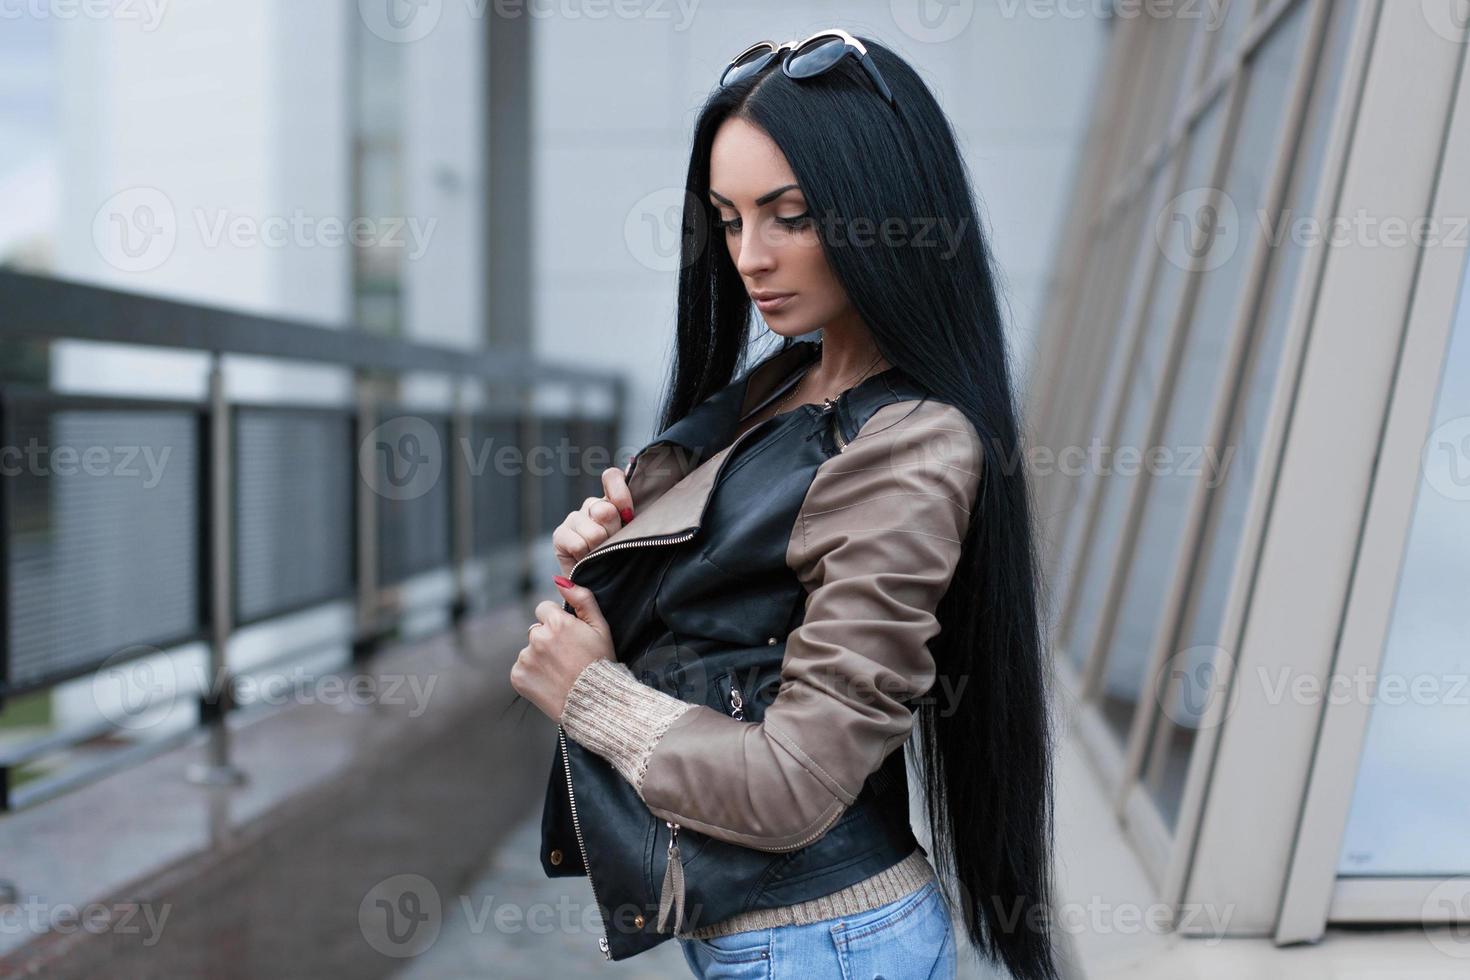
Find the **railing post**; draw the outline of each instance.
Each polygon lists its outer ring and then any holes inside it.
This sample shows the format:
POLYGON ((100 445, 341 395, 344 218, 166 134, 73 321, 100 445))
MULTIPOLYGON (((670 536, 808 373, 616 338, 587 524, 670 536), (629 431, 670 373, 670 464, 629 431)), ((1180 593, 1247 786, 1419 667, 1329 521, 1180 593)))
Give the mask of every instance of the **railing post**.
POLYGON ((521 512, 520 516, 521 560, 521 580, 519 592, 523 598, 534 592, 533 580, 535 565, 532 548, 540 533, 544 484, 532 471, 531 465, 535 450, 541 439, 541 427, 536 408, 534 383, 528 378, 519 388, 518 403, 520 412, 517 427, 521 450, 521 512))
POLYGON ((600 469, 596 475, 589 469, 589 451, 598 440, 596 418, 589 406, 585 389, 578 389, 572 395, 569 426, 573 447, 571 464, 573 468, 571 473, 563 475, 564 481, 574 489, 570 495, 573 507, 580 507, 583 497, 600 495, 600 469), (594 482, 599 488, 593 489, 594 482))
MULTIPOLYGON (((10 612, 9 555, 11 524, 9 513, 10 485, 9 479, 0 479, 0 712, 4 711, 6 703, 5 693, 8 689, 10 681, 10 612)), ((0 764, 0 814, 10 811, 10 769, 0 764)), ((8 426, 6 396, 0 390, 0 445, 11 445, 8 426)))
POLYGON ((374 447, 365 445, 365 441, 372 437, 377 415, 375 393, 371 377, 361 369, 354 374, 357 399, 357 458, 359 462, 355 498, 356 609, 355 628, 352 644, 352 661, 357 664, 368 658, 376 646, 379 632, 378 557, 378 510, 373 471, 366 468, 377 464, 374 447))
POLYGON ((208 385, 209 394, 208 505, 207 581, 209 586, 210 634, 207 687, 200 700, 201 720, 208 732, 207 760, 189 765, 186 777, 192 782, 208 785, 231 785, 245 782, 245 775, 230 762, 227 716, 233 705, 233 687, 228 660, 228 646, 233 628, 233 470, 230 409, 225 389, 222 355, 217 351, 212 354, 208 385))
POLYGON ((454 568, 455 593, 451 608, 451 622, 456 625, 462 622, 468 613, 469 601, 467 580, 468 564, 473 557, 474 541, 473 487, 469 463, 472 446, 472 420, 466 395, 467 382, 462 379, 453 379, 454 395, 449 444, 446 449, 449 455, 449 471, 451 475, 451 558, 454 568))
POLYGON ((624 377, 618 376, 611 381, 611 400, 609 428, 609 451, 614 454, 613 465, 622 466, 627 460, 620 458, 621 441, 627 405, 627 386, 624 377))

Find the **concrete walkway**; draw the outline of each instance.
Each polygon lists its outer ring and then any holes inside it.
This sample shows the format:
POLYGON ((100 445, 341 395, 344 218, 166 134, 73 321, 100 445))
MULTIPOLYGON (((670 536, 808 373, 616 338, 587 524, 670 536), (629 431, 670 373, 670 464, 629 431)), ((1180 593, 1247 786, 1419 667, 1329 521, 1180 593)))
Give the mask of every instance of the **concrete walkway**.
POLYGON ((443 896, 442 927, 437 941, 394 976, 399 980, 465 980, 492 977, 509 980, 604 976, 624 980, 648 980, 690 977, 690 972, 675 940, 670 940, 635 957, 619 962, 608 962, 597 947, 601 927, 587 878, 546 878, 538 860, 540 812, 523 820, 506 838, 480 876, 463 889, 460 896, 443 896))
MULTIPOLYGON (((538 862, 539 811, 515 827, 477 879, 468 885, 461 896, 444 897, 442 929, 435 943, 394 976, 398 980, 465 980, 489 977, 506 980, 604 976, 621 980, 651 980, 692 976, 674 939, 625 961, 605 961, 596 944, 601 930, 586 878, 547 879, 538 862), (506 926, 497 926, 497 913, 506 926)), ((962 956, 958 977, 970 980, 1001 976, 966 962, 962 956)))

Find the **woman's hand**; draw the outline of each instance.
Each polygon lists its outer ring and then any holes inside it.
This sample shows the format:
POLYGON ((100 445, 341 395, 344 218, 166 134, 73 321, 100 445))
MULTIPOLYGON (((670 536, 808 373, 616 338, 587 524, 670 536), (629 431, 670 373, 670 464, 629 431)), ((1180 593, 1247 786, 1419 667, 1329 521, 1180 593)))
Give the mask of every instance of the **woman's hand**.
POLYGON ((528 630, 528 645, 520 650, 510 672, 511 683, 516 692, 531 701, 552 720, 560 722, 566 699, 578 675, 589 664, 598 659, 614 659, 614 647, 609 627, 591 590, 558 576, 557 587, 576 613, 569 613, 550 599, 537 604, 535 611, 539 624, 528 630))
POLYGON ((572 512, 553 532, 552 539, 557 561, 563 575, 569 575, 577 561, 634 518, 633 501, 622 471, 619 467, 608 467, 601 474, 605 497, 587 497, 579 511, 572 512))

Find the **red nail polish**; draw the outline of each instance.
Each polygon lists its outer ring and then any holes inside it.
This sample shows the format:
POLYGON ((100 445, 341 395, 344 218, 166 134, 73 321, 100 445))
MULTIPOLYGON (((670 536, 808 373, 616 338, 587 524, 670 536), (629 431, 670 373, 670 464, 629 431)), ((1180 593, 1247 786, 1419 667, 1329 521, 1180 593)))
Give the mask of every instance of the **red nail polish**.
POLYGON ((626 524, 632 521, 634 517, 634 511, 630 508, 625 508, 620 511, 620 513, 623 523, 626 524))
POLYGON ((560 575, 555 575, 554 580, 558 585, 564 588, 572 588, 574 584, 570 579, 560 575))

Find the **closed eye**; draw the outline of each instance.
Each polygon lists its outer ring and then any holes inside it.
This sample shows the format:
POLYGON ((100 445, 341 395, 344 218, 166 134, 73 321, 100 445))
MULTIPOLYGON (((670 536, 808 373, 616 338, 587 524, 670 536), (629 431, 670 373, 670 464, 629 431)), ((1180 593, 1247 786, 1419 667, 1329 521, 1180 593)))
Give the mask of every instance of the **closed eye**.
MULTIPOLYGON (((794 229, 806 227, 814 220, 809 210, 798 215, 788 217, 776 216, 777 223, 785 227, 794 229)), ((739 231, 742 227, 742 222, 739 217, 725 218, 717 214, 715 220, 716 227, 723 231, 739 231)))

